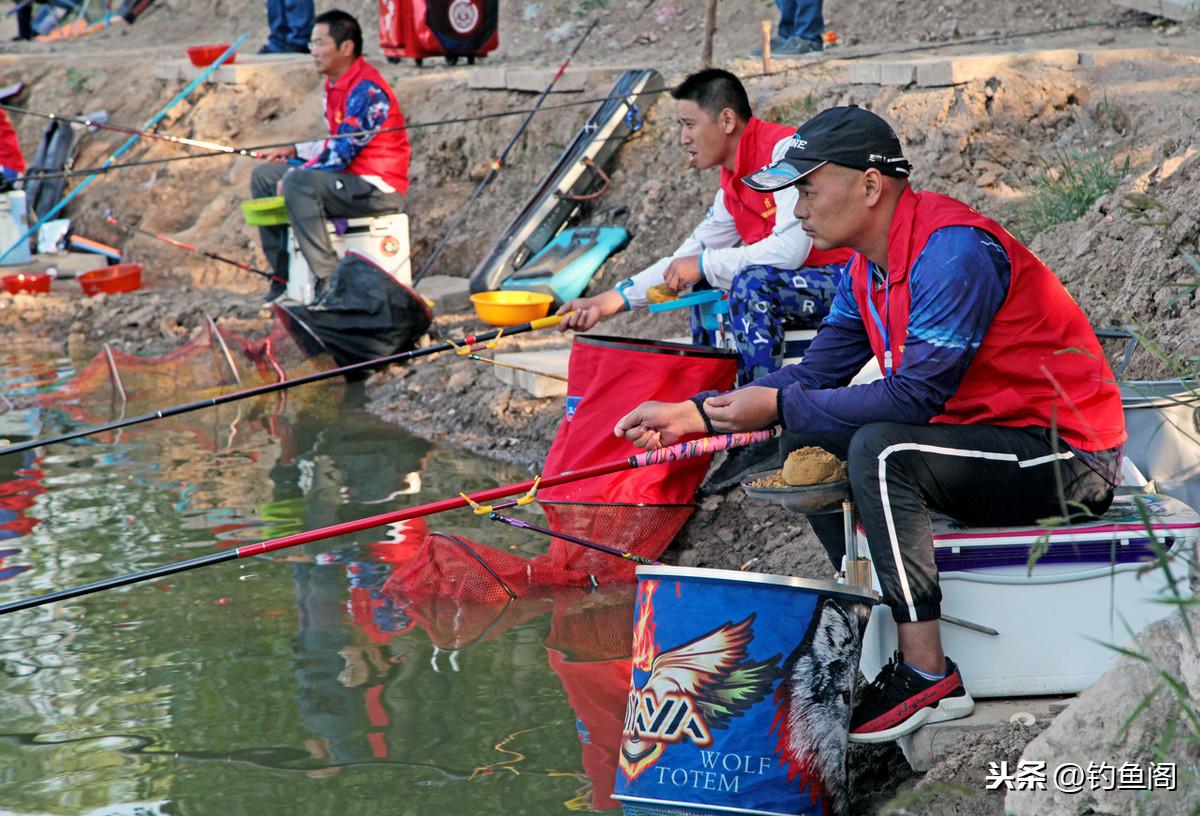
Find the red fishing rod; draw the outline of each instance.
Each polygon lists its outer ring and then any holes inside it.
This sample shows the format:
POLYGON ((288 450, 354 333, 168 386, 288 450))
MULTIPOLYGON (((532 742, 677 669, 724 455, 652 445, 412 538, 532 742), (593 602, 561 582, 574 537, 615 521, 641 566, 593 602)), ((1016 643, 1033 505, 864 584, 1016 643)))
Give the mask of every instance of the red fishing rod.
POLYGON ((223 395, 86 428, 82 428, 56 436, 30 440, 0 449, 0 456, 67 441, 99 433, 121 429, 156 419, 166 418, 243 399, 259 396, 380 366, 412 359, 454 349, 461 355, 469 354, 477 344, 555 326, 567 315, 553 315, 516 326, 492 330, 463 338, 457 342, 449 341, 422 348, 331 369, 223 395))
MULTIPOLYGON (((0 605, 0 615, 162 577, 218 563, 261 555, 295 546, 468 506, 476 506, 496 499, 532 491, 536 487, 548 487, 636 468, 650 466, 710 454, 767 440, 775 435, 775 429, 754 432, 717 435, 677 444, 603 464, 538 479, 496 487, 473 494, 444 499, 426 504, 217 552, 139 572, 102 580, 79 586, 0 605)), ((488 512, 492 508, 479 508, 488 512)))
POLYGON ((165 235, 148 230, 144 228, 121 222, 115 218, 112 211, 108 210, 105 214, 106 221, 127 233, 135 233, 154 238, 170 245, 238 268, 286 285, 287 280, 271 273, 256 268, 244 263, 220 255, 205 249, 196 247, 165 235))

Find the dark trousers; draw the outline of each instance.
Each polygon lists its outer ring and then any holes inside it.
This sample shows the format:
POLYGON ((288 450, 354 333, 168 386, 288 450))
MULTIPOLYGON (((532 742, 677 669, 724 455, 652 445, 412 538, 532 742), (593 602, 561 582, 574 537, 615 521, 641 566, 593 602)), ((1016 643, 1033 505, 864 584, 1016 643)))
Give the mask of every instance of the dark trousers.
POLYGON ((267 13, 269 29, 268 49, 273 52, 306 51, 314 22, 314 3, 310 0, 267 0, 267 13))
POLYGON ((822 0, 776 0, 776 4, 780 10, 779 37, 786 39, 793 37, 813 43, 821 43, 824 31, 824 23, 822 11, 822 0))
MULTIPOLYGON (((856 510, 863 526, 885 604, 889 606, 897 623, 939 619, 941 598, 928 511, 932 509, 971 526, 1021 526, 1052 518, 1082 518, 1103 513, 1112 501, 1113 487, 1076 457, 1062 441, 1043 428, 1022 429, 982 425, 909 425, 885 422, 870 424, 837 437, 791 434, 784 436, 784 450, 811 445, 822 447, 846 461, 856 510)), ((841 515, 810 515, 809 520, 836 567, 846 550, 841 515)))
MULTIPOLYGON (((252 196, 256 198, 276 196, 278 182, 283 178, 283 192, 291 228, 301 251, 316 279, 330 280, 337 266, 338 260, 327 232, 325 221, 329 218, 350 218, 398 212, 403 209, 404 196, 398 193, 384 193, 360 177, 349 174, 297 168, 275 163, 263 163, 254 168, 251 181, 252 196)), ((259 227, 263 251, 276 276, 288 279, 287 243, 287 225, 259 227)))

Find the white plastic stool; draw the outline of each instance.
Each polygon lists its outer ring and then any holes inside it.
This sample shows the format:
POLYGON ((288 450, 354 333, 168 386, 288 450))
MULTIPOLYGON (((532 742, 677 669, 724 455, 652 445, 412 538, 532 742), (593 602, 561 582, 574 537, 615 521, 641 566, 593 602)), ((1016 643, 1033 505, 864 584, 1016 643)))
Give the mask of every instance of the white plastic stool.
MULTIPOLYGON (((350 248, 368 258, 387 272, 398 282, 406 286, 411 285, 411 263, 408 216, 403 212, 347 219, 347 231, 339 236, 330 220, 325 223, 333 248, 340 259, 350 248)), ((288 232, 289 278, 285 296, 306 306, 313 301, 315 281, 310 268, 300 249, 289 225, 288 232)))

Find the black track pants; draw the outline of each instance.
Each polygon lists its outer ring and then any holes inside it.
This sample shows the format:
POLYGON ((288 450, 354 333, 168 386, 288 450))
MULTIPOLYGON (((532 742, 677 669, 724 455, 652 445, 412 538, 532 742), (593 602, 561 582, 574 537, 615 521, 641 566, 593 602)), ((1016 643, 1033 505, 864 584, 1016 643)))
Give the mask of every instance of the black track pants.
MULTIPOLYGON (((934 510, 972 526, 1010 526, 1030 524, 1046 518, 1103 513, 1111 502, 1114 489, 1048 430, 1037 428, 1020 429, 983 425, 912 425, 874 422, 840 438, 784 434, 785 451, 809 445, 822 447, 847 461, 855 508, 867 535, 871 557, 887 604, 897 622, 934 620, 940 617, 940 593, 928 510, 934 510)), ((846 549, 841 515, 810 515, 813 527, 837 567, 846 549)))
MULTIPOLYGON (((325 226, 326 218, 349 218, 403 211, 405 199, 400 193, 384 193, 361 177, 349 174, 299 168, 293 170, 287 165, 275 163, 261 163, 252 172, 251 189, 255 198, 276 196, 277 183, 283 178, 283 192, 291 226, 298 245, 315 278, 329 280, 339 263, 325 226)), ((259 227, 264 254, 276 275, 284 279, 288 277, 286 226, 259 227)))

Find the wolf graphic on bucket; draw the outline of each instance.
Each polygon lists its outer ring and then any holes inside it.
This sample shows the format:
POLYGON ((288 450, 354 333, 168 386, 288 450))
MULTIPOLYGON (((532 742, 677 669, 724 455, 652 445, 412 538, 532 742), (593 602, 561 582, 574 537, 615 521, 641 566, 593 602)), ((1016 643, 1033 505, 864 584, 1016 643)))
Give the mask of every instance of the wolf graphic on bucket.
POLYGON ((843 585, 766 575, 692 568, 643 567, 639 569, 631 681, 619 754, 615 799, 621 800, 626 816, 702 816, 731 813, 785 816, 846 813, 849 801, 845 764, 852 689, 858 666, 862 632, 875 594, 843 585))

